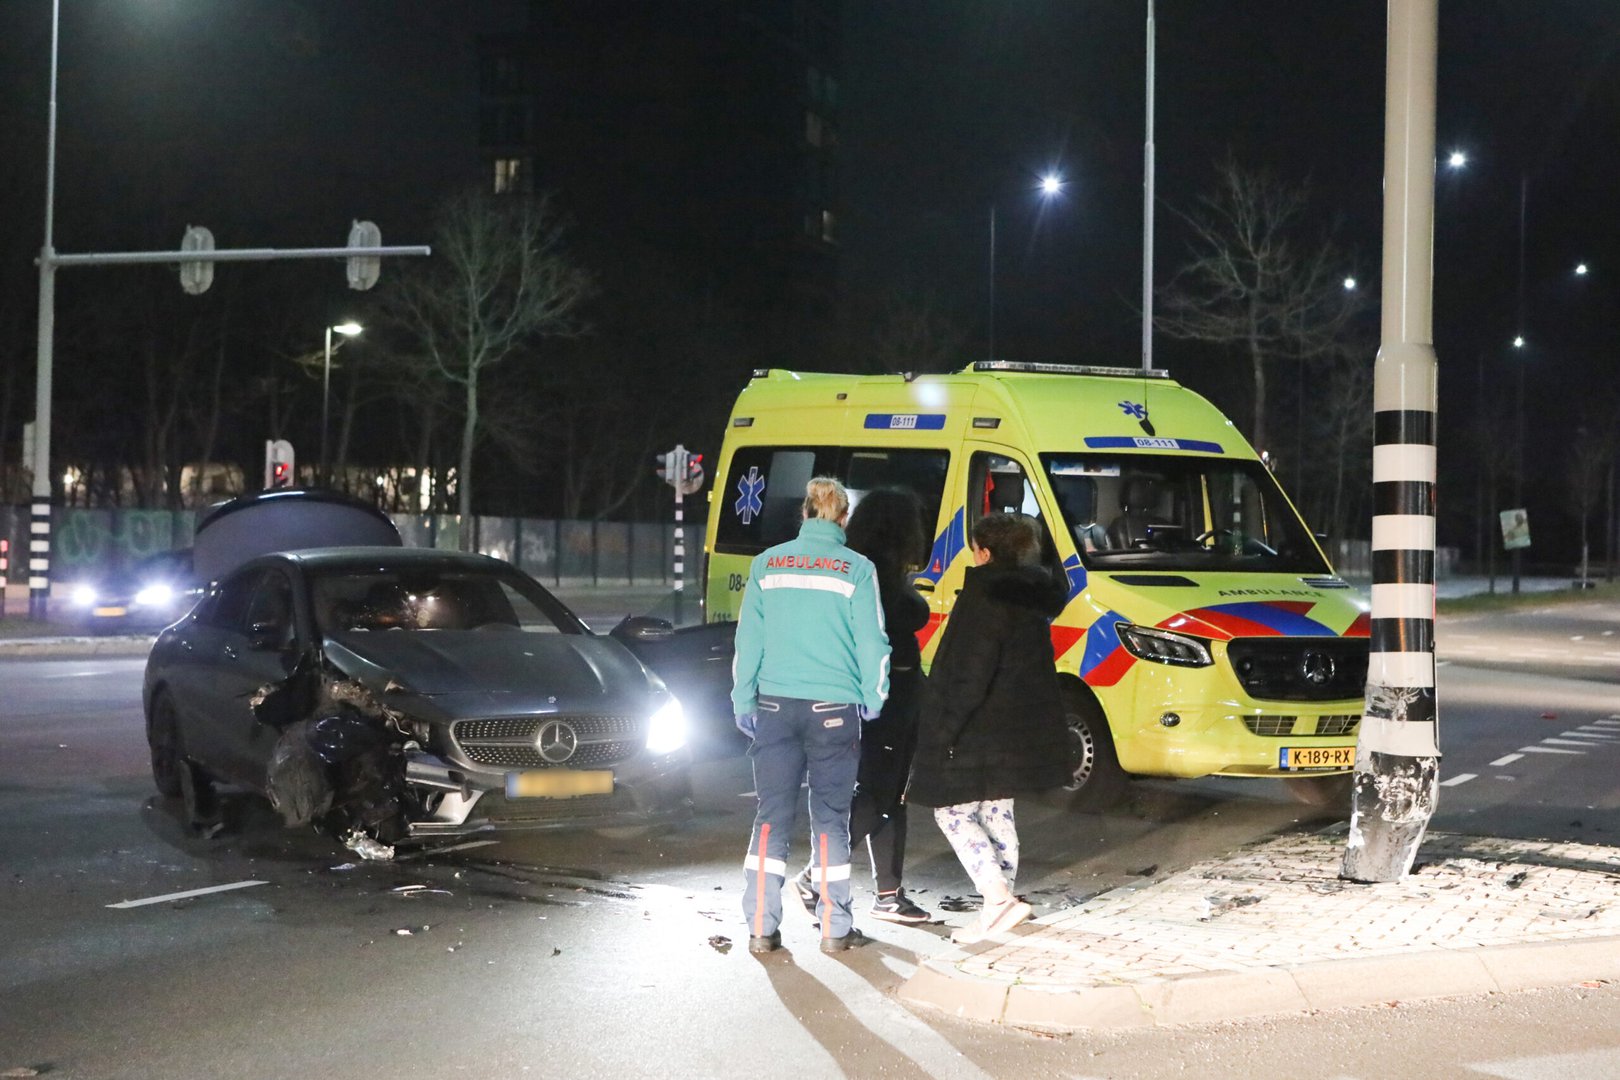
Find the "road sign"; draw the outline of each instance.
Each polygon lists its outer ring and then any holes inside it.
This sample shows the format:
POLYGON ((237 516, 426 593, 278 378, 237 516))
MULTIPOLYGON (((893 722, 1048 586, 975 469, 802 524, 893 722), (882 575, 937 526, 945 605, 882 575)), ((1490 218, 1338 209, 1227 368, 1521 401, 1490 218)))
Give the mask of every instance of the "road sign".
POLYGON ((1526 509, 1511 509, 1501 511, 1499 515, 1503 537, 1503 547, 1507 550, 1523 549, 1531 547, 1531 541, 1527 513, 1526 509))
MULTIPOLYGON (((380 258, 373 256, 358 256, 347 259, 347 276, 349 288, 361 291, 368 290, 377 283, 380 273, 380 258)), ((381 246, 380 228, 372 222, 355 220, 352 224, 347 244, 351 248, 376 248, 381 246)))
MULTIPOLYGON (((212 283, 214 275, 214 265, 212 261, 182 261, 179 265, 179 276, 182 287, 188 294, 199 295, 207 291, 212 283)), ((212 252, 215 247, 215 240, 210 230, 205 227, 187 225, 181 244, 181 252, 212 252)))

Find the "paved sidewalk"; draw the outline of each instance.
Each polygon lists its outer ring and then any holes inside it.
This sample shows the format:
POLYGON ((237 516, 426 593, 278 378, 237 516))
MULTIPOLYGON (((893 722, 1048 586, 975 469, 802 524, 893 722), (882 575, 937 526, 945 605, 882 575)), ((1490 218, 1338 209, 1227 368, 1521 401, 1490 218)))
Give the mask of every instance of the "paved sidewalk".
POLYGON ((1114 890, 1079 906, 1044 916, 991 943, 950 951, 924 961, 900 991, 901 998, 981 1021, 1064 1029, 1147 1027, 1620 978, 1620 849, 1576 844, 1493 839, 1434 833, 1426 837, 1413 872, 1399 883, 1360 885, 1338 880, 1345 826, 1271 840, 1150 883, 1114 890))

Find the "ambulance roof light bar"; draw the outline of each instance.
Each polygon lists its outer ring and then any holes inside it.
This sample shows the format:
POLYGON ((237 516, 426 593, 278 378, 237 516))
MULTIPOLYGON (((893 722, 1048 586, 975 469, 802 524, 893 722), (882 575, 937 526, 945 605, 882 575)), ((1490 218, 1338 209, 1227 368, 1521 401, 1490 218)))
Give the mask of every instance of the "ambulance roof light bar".
POLYGON ((1147 378, 1166 379, 1170 374, 1162 369, 1143 370, 1136 368, 1127 368, 1012 361, 976 361, 970 370, 981 372, 1019 373, 1127 377, 1135 379, 1147 378))

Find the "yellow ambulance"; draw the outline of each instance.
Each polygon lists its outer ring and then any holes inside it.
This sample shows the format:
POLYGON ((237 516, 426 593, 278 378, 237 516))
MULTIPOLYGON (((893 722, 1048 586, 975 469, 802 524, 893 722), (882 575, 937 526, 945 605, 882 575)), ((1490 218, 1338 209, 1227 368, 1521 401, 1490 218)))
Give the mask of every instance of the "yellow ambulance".
POLYGON ((928 664, 971 560, 966 537, 981 514, 1019 510, 1044 524, 1051 573, 1067 583, 1068 605, 1051 626, 1052 645, 1065 690, 1076 763, 1071 789, 1076 805, 1098 807, 1117 799, 1127 776, 1196 777, 1210 775, 1281 778, 1296 797, 1316 804, 1347 797, 1367 666, 1369 603, 1334 573, 1320 546, 1268 469, 1232 423, 1204 398, 1157 371, 992 361, 947 375, 880 376, 758 370, 736 401, 720 454, 706 531, 706 619, 735 620, 753 555, 796 534, 805 482, 816 474, 841 477, 855 500, 874 488, 899 487, 915 492, 923 507, 932 550, 919 553, 915 586, 931 604, 930 624, 918 635, 928 664))

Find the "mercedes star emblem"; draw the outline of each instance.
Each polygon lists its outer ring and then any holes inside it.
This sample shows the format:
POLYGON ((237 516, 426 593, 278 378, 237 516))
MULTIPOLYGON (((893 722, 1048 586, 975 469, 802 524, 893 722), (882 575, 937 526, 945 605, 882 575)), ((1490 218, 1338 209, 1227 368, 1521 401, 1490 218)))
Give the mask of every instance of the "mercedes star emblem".
POLYGON ((1336 674, 1336 663, 1332 656, 1318 651, 1305 652, 1300 665, 1300 672, 1305 681, 1316 686, 1326 685, 1336 674))
POLYGON ((560 764, 569 760, 577 750, 578 737, 574 728, 568 723, 558 720, 551 720, 542 725, 537 735, 537 749, 542 759, 551 764, 560 764))

